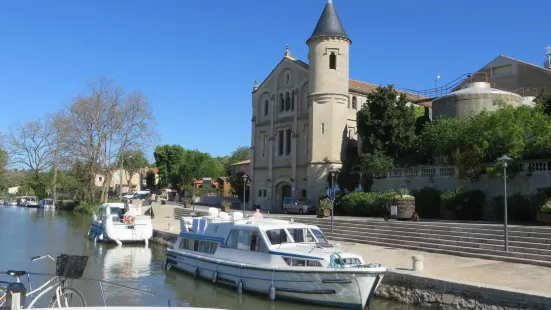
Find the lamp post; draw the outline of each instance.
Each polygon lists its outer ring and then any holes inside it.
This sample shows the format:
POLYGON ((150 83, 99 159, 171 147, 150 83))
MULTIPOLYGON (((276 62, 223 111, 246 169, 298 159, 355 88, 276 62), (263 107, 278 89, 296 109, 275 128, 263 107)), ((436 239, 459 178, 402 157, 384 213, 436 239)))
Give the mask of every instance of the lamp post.
POLYGON ((440 79, 440 75, 438 75, 435 79, 435 88, 436 94, 438 97, 438 80, 440 79))
POLYGON ((243 215, 245 214, 246 198, 246 188, 248 176, 245 174, 243 174, 243 188, 244 186, 243 193, 243 215))
POLYGON ((196 180, 195 178, 192 179, 193 185, 192 199, 191 197, 193 209, 192 209, 194 212, 194 208, 195 192, 196 184, 196 180))
MULTIPOLYGON (((336 195, 335 190, 335 180, 337 173, 337 171, 333 169, 333 170, 330 171, 331 181, 331 187, 333 190, 334 195, 336 195)), ((336 197, 333 197, 331 211, 331 233, 333 233, 334 221, 334 204, 335 206, 334 198, 336 197)))
POLYGON ((511 158, 504 154, 504 155, 499 158, 498 159, 498 160, 501 164, 503 168, 504 191, 504 248, 507 253, 508 251, 508 221, 507 192, 507 188, 506 171, 508 164, 508 163, 512 161, 512 158, 511 158))
MULTIPOLYGON (((125 157, 122 154, 121 156, 121 164, 120 179, 120 199, 122 202, 123 198, 122 192, 123 184, 123 179, 122 175, 124 170, 124 161, 125 157)), ((128 159, 132 157, 133 156, 129 156, 125 158, 127 159, 128 159)))

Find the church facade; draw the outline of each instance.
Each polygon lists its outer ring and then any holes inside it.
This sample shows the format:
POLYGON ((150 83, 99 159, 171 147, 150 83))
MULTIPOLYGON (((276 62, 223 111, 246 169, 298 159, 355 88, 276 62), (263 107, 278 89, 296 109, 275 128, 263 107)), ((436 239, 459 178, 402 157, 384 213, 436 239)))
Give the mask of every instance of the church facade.
POLYGON ((262 210, 281 211, 283 199, 290 196, 311 199, 314 203, 328 187, 327 176, 331 170, 341 168, 342 164, 341 159, 347 147, 357 141, 356 113, 366 101, 367 94, 375 89, 376 85, 349 79, 349 58, 352 41, 347 35, 331 0, 329 0, 325 7, 312 35, 307 41, 309 52, 307 64, 292 56, 287 47, 283 58, 262 84, 254 86, 252 94, 252 128, 250 177, 252 181, 250 191, 252 204, 261 206, 262 210))

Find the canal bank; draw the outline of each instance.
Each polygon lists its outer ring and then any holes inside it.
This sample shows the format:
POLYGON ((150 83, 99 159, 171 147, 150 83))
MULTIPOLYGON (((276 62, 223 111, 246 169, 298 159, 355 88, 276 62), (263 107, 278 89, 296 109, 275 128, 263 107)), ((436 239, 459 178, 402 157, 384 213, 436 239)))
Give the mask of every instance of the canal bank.
MULTIPOLYGON (((405 303, 440 309, 551 309, 551 268, 538 266, 448 255, 384 247, 362 244, 340 243, 340 247, 345 251, 355 252, 363 256, 366 261, 385 265, 390 269, 376 293, 379 297, 405 303), (423 257, 424 271, 412 271, 412 256, 423 257)), ((173 244, 179 231, 179 221, 174 219, 174 206, 163 206, 156 215, 153 226, 155 230, 152 242, 160 242, 164 244, 173 244)), ((198 206, 196 212, 205 212, 206 208, 198 206)))

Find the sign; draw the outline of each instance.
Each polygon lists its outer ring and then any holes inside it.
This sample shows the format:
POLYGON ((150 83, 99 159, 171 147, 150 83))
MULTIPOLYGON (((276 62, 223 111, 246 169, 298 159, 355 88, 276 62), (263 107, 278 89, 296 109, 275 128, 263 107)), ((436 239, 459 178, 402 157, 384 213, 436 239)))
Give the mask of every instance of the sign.
POLYGON ((296 189, 296 193, 295 191, 296 195, 296 198, 300 198, 300 193, 299 189, 296 189))
POLYGON ((391 216, 396 216, 397 214, 397 206, 394 205, 390 207, 391 211, 390 209, 391 216))
POLYGON ((292 192, 295 192, 296 190, 296 185, 294 184, 292 184, 292 192))
POLYGON ((333 188, 329 188, 328 191, 329 200, 334 201, 335 199, 335 189, 333 188))

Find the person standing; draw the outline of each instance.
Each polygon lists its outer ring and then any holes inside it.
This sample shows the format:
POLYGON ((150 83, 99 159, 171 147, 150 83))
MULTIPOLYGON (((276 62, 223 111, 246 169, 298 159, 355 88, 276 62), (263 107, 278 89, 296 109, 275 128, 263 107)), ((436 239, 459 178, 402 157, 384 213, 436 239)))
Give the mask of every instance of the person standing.
POLYGON ((263 218, 263 216, 261 212, 260 213, 260 208, 258 207, 256 207, 256 210, 252 217, 257 218, 263 218))

